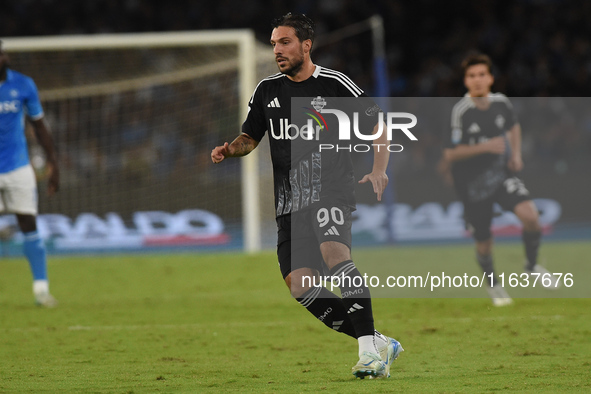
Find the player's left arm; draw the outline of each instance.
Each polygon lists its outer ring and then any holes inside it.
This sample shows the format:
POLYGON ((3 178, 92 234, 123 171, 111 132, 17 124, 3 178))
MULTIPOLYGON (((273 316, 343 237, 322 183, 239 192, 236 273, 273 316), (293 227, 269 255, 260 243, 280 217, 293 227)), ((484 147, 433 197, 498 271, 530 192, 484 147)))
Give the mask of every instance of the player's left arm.
POLYGON ((508 167, 511 171, 516 172, 520 172, 523 168, 523 164, 521 152, 521 128, 519 123, 515 123, 511 129, 507 133, 507 137, 510 143, 511 147, 511 156, 508 162, 508 167))
POLYGON ((47 122, 45 119, 43 109, 40 101, 38 91, 35 82, 30 78, 25 79, 26 93, 26 97, 23 104, 26 110, 26 113, 33 126, 35 134, 39 143, 45 152, 47 165, 46 169, 49 178, 48 185, 48 194, 52 195, 59 190, 59 171, 54 144, 47 122))
POLYGON ((47 169, 49 178, 48 185, 48 194, 52 195, 59 190, 59 169, 53 141, 49 129, 49 127, 44 117, 35 120, 31 120, 38 141, 44 150, 46 155, 47 169))
MULTIPOLYGON (((374 156, 372 172, 366 175, 358 182, 362 184, 369 181, 372 183, 373 189, 377 196, 377 200, 381 202, 382 195, 388 183, 388 178, 386 171, 389 160, 389 152, 387 148, 389 142, 387 138, 386 125, 382 124, 382 133, 374 142, 374 156)), ((374 136, 379 130, 379 123, 374 126, 373 132, 374 136)))

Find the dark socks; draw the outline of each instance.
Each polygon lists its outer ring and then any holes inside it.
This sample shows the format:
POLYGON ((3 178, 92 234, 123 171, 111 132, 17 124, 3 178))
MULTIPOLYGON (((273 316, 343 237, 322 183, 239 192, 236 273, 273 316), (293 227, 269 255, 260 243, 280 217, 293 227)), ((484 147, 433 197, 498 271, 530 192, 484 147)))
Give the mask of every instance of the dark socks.
POLYGON ((482 270, 485 274, 487 279, 488 284, 490 287, 494 286, 497 282, 496 274, 494 272, 493 264, 493 260, 491 255, 481 255, 477 252, 477 260, 482 270), (490 276, 492 272, 492 284, 490 276))
POLYGON ((355 330, 351 321, 348 316, 347 311, 341 299, 330 291, 323 287, 313 287, 296 300, 305 308, 328 327, 336 331, 341 332, 357 339, 355 330))
POLYGON ((365 284, 363 278, 351 260, 347 260, 340 263, 331 269, 330 273, 333 278, 333 283, 338 284, 341 291, 342 302, 346 309, 349 317, 356 332, 357 338, 368 335, 374 336, 374 324, 371 299, 369 289, 365 284))
POLYGON ((539 231, 531 232, 523 231, 522 235, 522 239, 524 244, 526 257, 526 270, 532 270, 537 263, 538 251, 540 246, 541 232, 539 231))

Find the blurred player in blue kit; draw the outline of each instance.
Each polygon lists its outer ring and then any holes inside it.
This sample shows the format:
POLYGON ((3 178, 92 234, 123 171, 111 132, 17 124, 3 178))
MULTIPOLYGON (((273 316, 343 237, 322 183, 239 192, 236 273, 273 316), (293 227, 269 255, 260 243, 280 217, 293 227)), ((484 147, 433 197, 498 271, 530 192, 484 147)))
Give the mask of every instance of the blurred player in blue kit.
POLYGON ((53 307, 58 304, 49 291, 49 287, 45 246, 37 230, 36 217, 38 210, 38 199, 35 173, 30 163, 25 133, 25 115, 31 121, 37 138, 45 152, 49 174, 48 187, 48 194, 52 195, 59 190, 59 172, 53 142, 47 126, 35 83, 31 78, 9 68, 9 59, 0 42, 0 211, 15 213, 18 225, 24 236, 23 251, 29 262, 33 277, 33 293, 38 306, 53 307))
MULTIPOLYGON (((500 93, 491 93, 494 78, 491 71, 492 63, 489 57, 483 54, 472 54, 463 61, 464 83, 468 91, 465 97, 453 107, 451 121, 451 137, 448 145, 444 152, 444 160, 450 163, 454 186, 464 206, 464 218, 475 240, 477 261, 489 278, 488 292, 495 306, 509 305, 513 301, 498 281, 494 272, 492 254, 493 239, 491 229, 494 202, 498 204, 502 209, 513 212, 523 224, 522 238, 525 248, 526 261, 524 271, 531 274, 549 275, 548 271, 537 263, 541 234, 538 211, 522 181, 513 174, 523 169, 521 150, 521 128, 510 101, 506 96, 500 93)), ((556 288, 557 284, 556 278, 552 276, 550 288, 556 288)))

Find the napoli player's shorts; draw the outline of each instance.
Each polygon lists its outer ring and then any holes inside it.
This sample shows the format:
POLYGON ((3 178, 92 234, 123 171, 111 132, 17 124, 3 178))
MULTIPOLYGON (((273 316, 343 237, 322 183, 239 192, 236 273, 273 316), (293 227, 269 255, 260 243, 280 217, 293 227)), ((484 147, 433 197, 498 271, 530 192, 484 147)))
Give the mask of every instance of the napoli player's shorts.
POLYGON ((277 218, 278 232, 278 244, 277 251, 280 269, 284 278, 293 271, 300 268, 311 268, 317 270, 323 275, 327 275, 328 271, 320 250, 320 245, 324 242, 333 241, 345 244, 350 250, 352 238, 351 233, 353 207, 335 201, 331 202, 327 201, 323 203, 314 204, 311 208, 277 218))
POLYGON ((0 212, 4 211, 17 214, 36 215, 38 210, 37 195, 37 187, 35 173, 30 164, 6 173, 0 174, 0 212))
POLYGON ((521 180, 516 177, 510 177, 505 180, 492 196, 484 200, 476 202, 468 202, 467 199, 463 199, 464 209, 464 216, 467 225, 476 241, 486 241, 492 236, 491 227, 494 212, 493 211, 494 203, 499 204, 503 210, 512 212, 519 203, 530 200, 529 192, 521 180))

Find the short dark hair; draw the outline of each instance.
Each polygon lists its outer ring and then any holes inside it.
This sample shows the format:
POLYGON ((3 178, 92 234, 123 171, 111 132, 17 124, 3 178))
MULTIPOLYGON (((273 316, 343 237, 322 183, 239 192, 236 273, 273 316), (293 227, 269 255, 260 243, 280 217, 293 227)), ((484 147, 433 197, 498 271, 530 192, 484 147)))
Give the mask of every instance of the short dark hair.
POLYGON ((474 53, 469 55, 462 61, 461 65, 464 76, 465 75, 469 67, 480 64, 487 66, 489 73, 493 74, 492 73, 492 62, 489 56, 485 54, 479 53, 474 53))
POLYGON ((272 28, 276 28, 282 26, 286 26, 291 27, 295 30, 295 34, 301 42, 310 39, 313 44, 315 36, 314 27, 314 22, 304 14, 293 14, 290 12, 285 15, 275 19, 272 22, 272 28))

